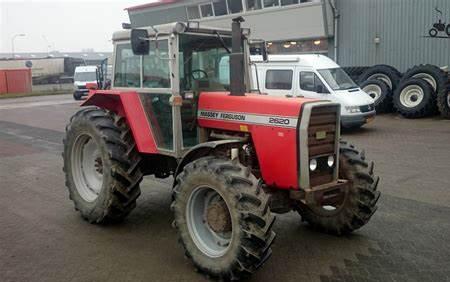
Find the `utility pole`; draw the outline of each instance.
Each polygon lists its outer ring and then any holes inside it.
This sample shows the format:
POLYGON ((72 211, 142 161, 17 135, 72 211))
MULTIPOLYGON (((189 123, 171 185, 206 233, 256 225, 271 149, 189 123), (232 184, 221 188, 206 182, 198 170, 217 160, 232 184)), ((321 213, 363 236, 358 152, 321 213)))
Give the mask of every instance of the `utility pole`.
POLYGON ((26 35, 24 34, 16 34, 12 37, 11 41, 12 53, 12 58, 16 57, 15 56, 15 53, 14 42, 17 37, 23 37, 26 35))

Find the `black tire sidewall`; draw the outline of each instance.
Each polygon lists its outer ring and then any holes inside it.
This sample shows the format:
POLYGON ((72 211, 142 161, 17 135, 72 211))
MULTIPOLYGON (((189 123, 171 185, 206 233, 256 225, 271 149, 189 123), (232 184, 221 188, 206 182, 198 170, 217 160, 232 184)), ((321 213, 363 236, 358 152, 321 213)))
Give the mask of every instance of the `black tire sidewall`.
POLYGON ((186 249, 191 256, 195 257, 198 263, 203 267, 214 273, 219 274, 228 270, 229 266, 235 259, 241 245, 241 241, 243 236, 239 223, 240 214, 237 211, 237 203, 235 195, 222 177, 216 174, 202 170, 197 170, 190 173, 190 177, 180 185, 180 192, 176 197, 176 208, 175 213, 176 221, 179 222, 177 226, 179 230, 186 249), (232 220, 232 239, 229 248, 224 256, 216 258, 212 258, 206 255, 199 250, 191 236, 186 221, 188 200, 198 186, 205 185, 219 193, 226 203, 232 220))
MULTIPOLYGON (((369 68, 363 72, 359 78, 359 83, 362 83, 367 80, 372 76, 376 74, 382 74, 388 76, 391 81, 392 85, 392 89, 390 90, 394 91, 397 87, 399 83, 401 76, 399 71, 393 67, 388 65, 376 65, 369 68)), ((370 78, 373 79, 375 78, 370 78)))
POLYGON ((368 80, 362 83, 360 86, 361 89, 368 85, 378 85, 376 86, 380 87, 381 91, 380 97, 376 100, 375 99, 374 103, 376 107, 383 103, 385 99, 388 99, 390 95, 390 90, 388 85, 383 81, 375 79, 370 79, 372 80, 368 80))
POLYGON ((433 95, 434 97, 432 86, 426 81, 422 79, 408 79, 410 80, 403 81, 396 90, 393 97, 394 105, 397 110, 403 115, 418 115, 420 112, 420 116, 426 115, 431 113, 429 108, 433 102, 433 95), (422 100, 417 106, 411 108, 403 105, 400 100, 400 96, 403 89, 411 85, 416 85, 422 88, 423 94, 424 96, 422 100))
POLYGON ((66 136, 66 142, 65 146, 70 149, 65 150, 64 162, 67 173, 67 177, 69 192, 73 201, 83 217, 95 218, 99 218, 103 217, 104 210, 110 200, 111 191, 109 191, 112 182, 111 169, 112 165, 111 160, 107 151, 105 142, 101 137, 100 133, 93 123, 88 120, 85 116, 81 115, 73 120, 66 136), (87 134, 94 140, 101 152, 103 167, 103 181, 101 190, 97 198, 91 202, 86 201, 79 193, 74 180, 73 177, 71 162, 72 154, 72 149, 78 137, 84 134, 87 134))

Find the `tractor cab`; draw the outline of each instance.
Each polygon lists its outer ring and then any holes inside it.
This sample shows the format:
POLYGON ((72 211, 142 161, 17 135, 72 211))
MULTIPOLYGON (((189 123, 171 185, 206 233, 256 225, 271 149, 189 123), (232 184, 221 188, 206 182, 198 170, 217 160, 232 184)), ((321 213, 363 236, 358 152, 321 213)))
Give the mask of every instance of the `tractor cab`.
POLYGON ((232 31, 223 29, 200 27, 198 23, 175 23, 141 29, 125 30, 117 32, 113 35, 114 49, 114 66, 111 89, 123 91, 137 91, 143 103, 145 110, 154 131, 158 149, 175 156, 181 156, 187 149, 200 143, 200 137, 201 133, 196 124, 198 96, 202 92, 232 92, 231 75, 239 78, 238 92, 243 93, 251 88, 248 73, 248 64, 243 63, 248 60, 248 40, 246 36, 246 29, 240 29, 240 19, 235 21, 236 28, 239 32, 240 39, 234 48, 236 59, 231 59, 233 51, 232 40, 232 31), (230 66, 234 66, 234 70, 230 73, 230 66))

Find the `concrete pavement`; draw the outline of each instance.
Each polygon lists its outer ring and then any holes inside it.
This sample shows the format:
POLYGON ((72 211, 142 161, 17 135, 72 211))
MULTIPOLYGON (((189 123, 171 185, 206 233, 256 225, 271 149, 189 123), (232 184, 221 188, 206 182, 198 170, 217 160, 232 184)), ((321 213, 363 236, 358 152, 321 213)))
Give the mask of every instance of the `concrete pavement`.
MULTIPOLYGON (((0 281, 207 281, 203 276, 195 272, 189 260, 185 260, 175 232, 171 227, 172 215, 170 211, 170 180, 162 180, 146 177, 141 186, 143 192, 138 201, 138 206, 121 225, 97 226, 86 223, 74 210, 64 184, 61 153, 64 127, 70 117, 78 108, 78 103, 67 96, 35 97, 29 100, 0 100, 0 281)), ((278 216, 274 228, 278 235, 271 259, 252 277, 250 281, 450 281, 450 245, 448 241, 450 230, 450 122, 435 118, 415 120, 406 120, 395 115, 382 115, 363 130, 344 133, 344 138, 365 149, 367 158, 374 160, 376 173, 381 177, 379 188, 382 192, 378 210, 370 223, 350 236, 336 237, 312 231, 294 212, 278 216)))

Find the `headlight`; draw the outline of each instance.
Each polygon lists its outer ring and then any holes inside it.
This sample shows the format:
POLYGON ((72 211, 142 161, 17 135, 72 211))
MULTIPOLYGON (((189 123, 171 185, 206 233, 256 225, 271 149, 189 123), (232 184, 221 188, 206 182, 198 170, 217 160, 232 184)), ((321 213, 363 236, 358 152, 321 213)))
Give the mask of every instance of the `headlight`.
POLYGON ((360 107, 358 106, 345 106, 346 111, 350 113, 357 113, 361 112, 360 109, 360 107))
POLYGON ((311 159, 310 162, 309 167, 311 171, 315 171, 317 168, 317 160, 315 159, 311 159))
POLYGON ((335 161, 334 156, 330 155, 328 158, 327 163, 330 168, 333 167, 335 161))

